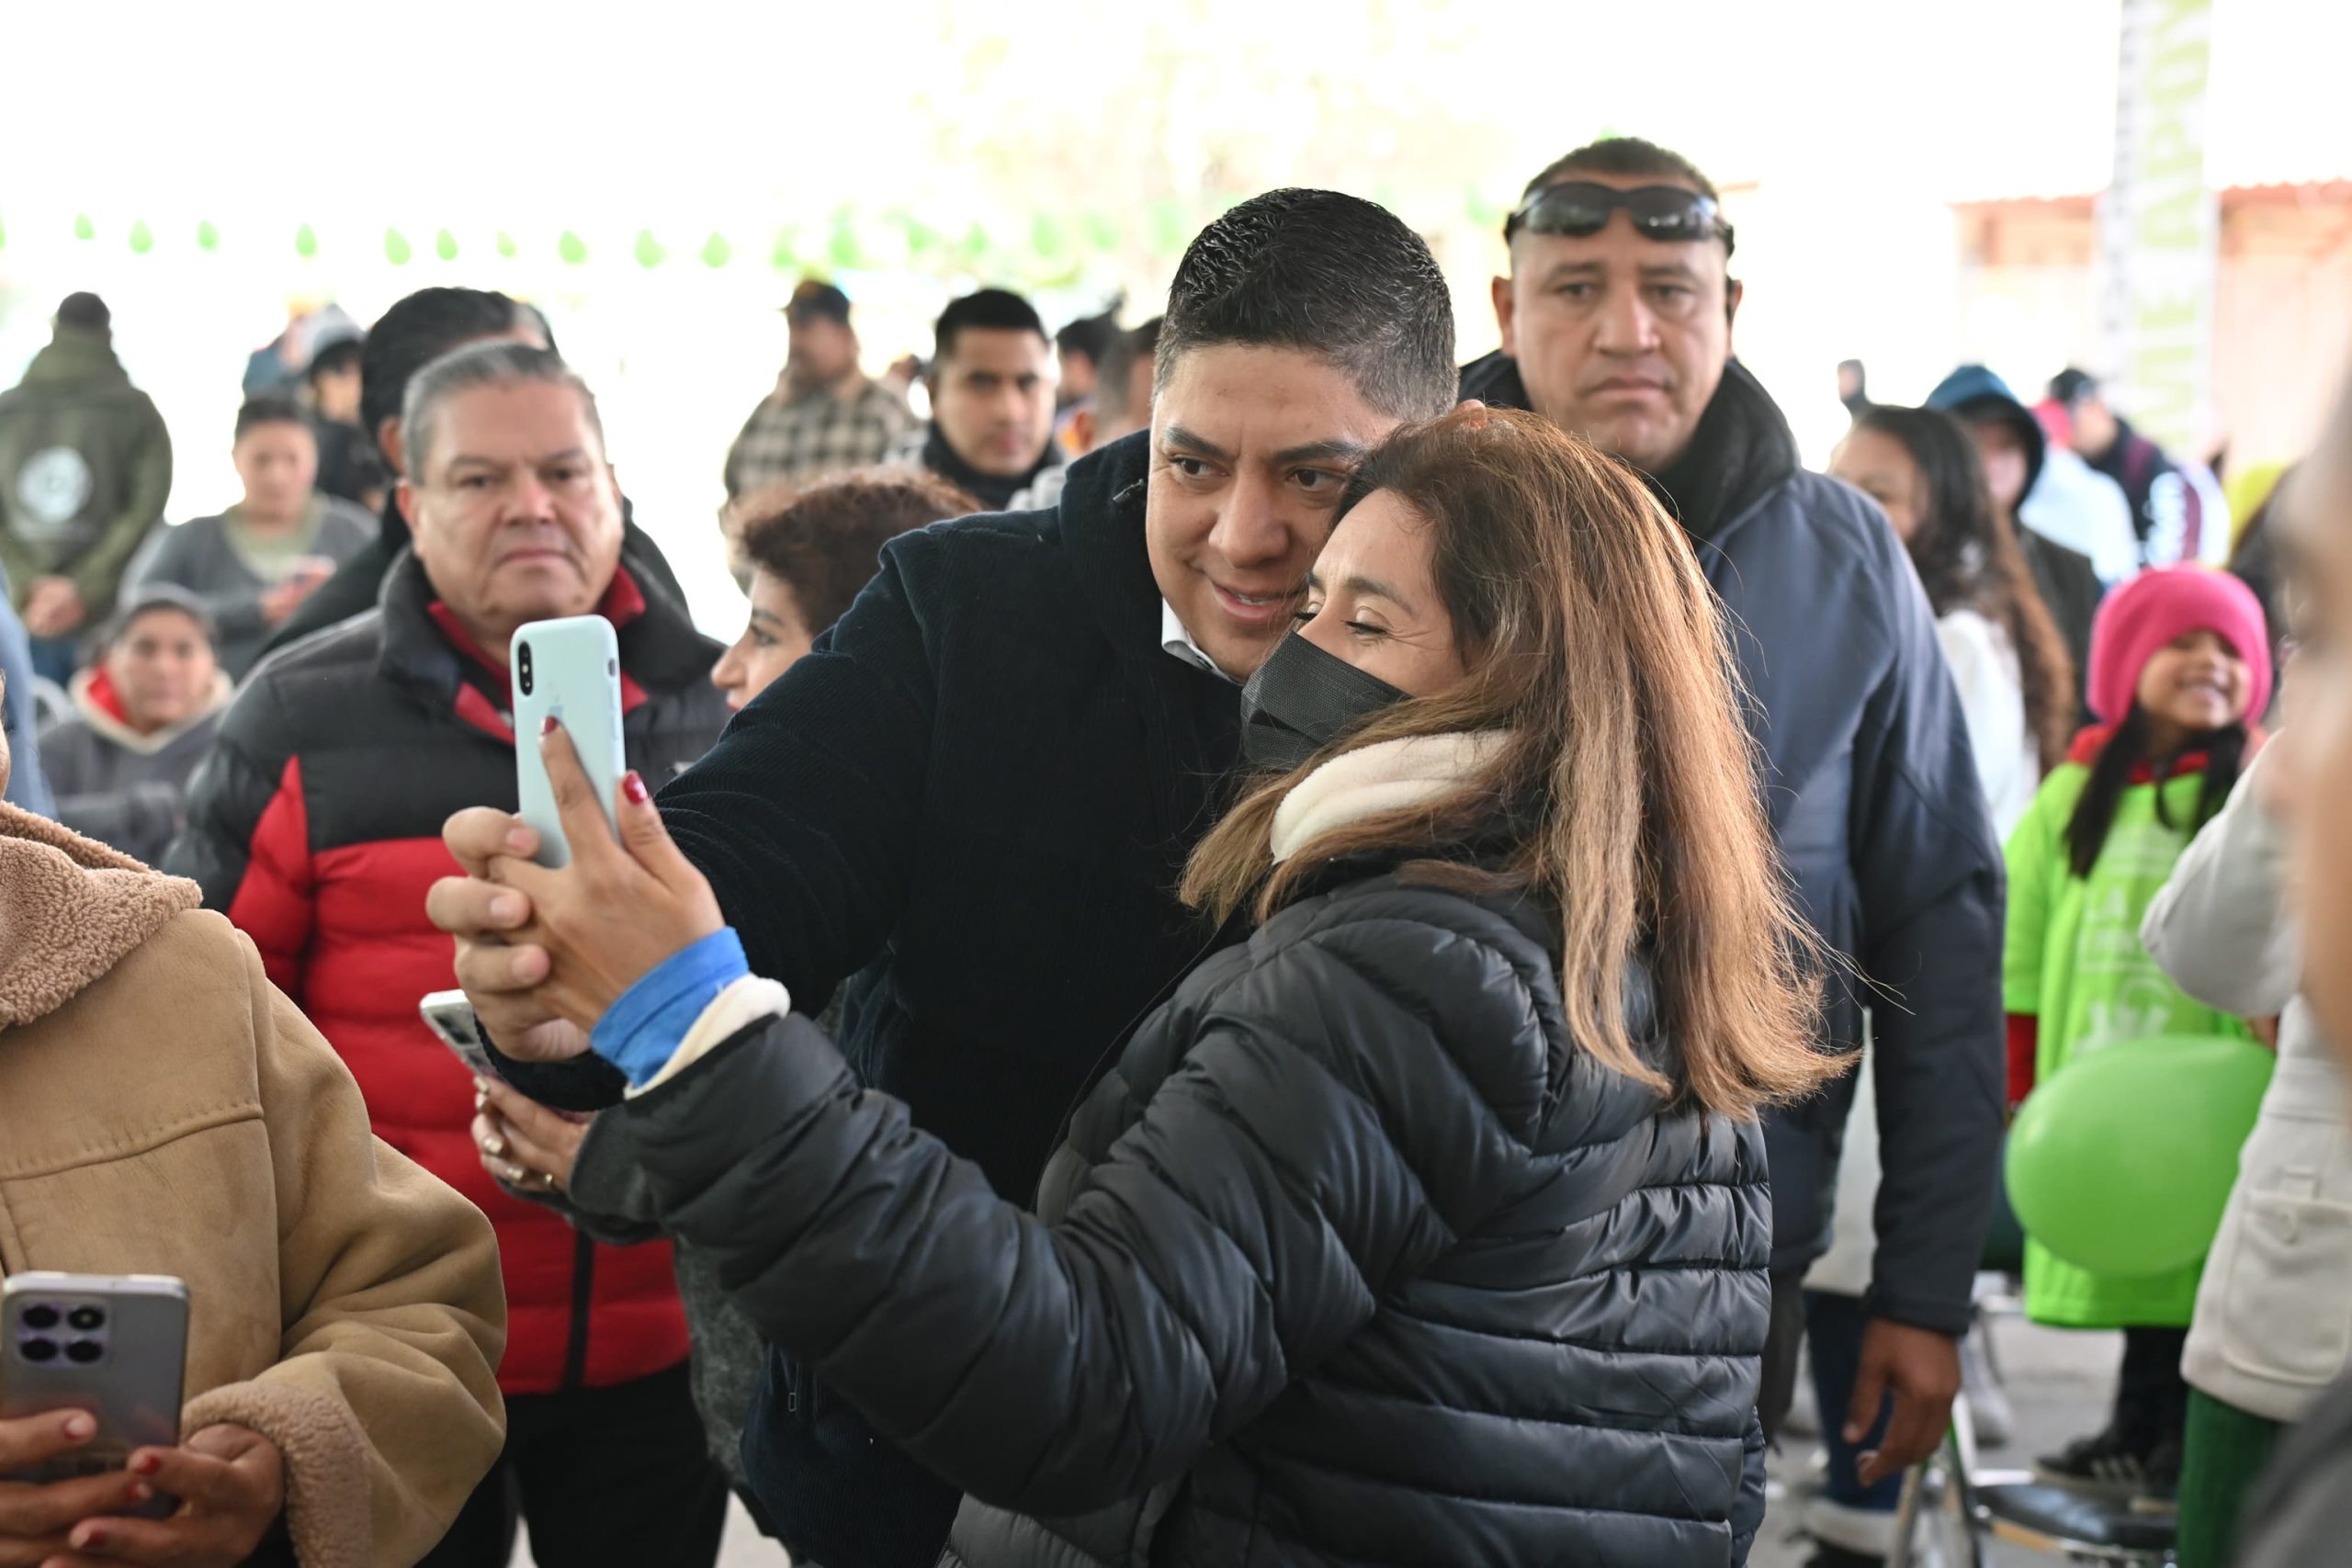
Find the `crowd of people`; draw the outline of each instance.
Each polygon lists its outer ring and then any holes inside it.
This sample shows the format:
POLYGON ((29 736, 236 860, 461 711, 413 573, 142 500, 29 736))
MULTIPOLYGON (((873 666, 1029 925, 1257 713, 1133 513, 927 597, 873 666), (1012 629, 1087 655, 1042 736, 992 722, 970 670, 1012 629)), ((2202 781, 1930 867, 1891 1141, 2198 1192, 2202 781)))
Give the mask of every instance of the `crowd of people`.
MULTIPOLYGON (((163 525, 171 445, 114 354, 104 302, 78 294, 0 415, 0 665, 7 690, 0 956, 0 1263, 184 1277, 196 1309, 182 1444, 71 1482, 0 1484, 0 1559, 503 1566, 523 1528, 541 1565, 714 1562, 730 1491, 797 1561, 831 1568, 1300 1562, 1744 1563, 1766 1516, 1765 1461, 1808 1382, 1827 1463, 1804 1517, 1818 1568, 1869 1568, 1892 1550, 1896 1492, 1968 1402, 1990 1438, 2003 1423, 1978 1295, 2005 1225, 2004 1136, 2020 1103, 2099 1053, 2191 1034, 2278 1056, 2211 1256, 2149 1276, 2106 1271, 2030 1233, 2017 1264, 2035 1322, 2123 1332, 2112 1412, 2038 1467, 2051 1483, 2177 1513, 2184 1564, 2304 1562, 2346 1506, 2352 1155, 2340 1069, 2352 846, 2319 785, 2343 743, 2334 623, 2352 608, 2351 412, 2237 536, 2214 477, 2140 436, 2077 368, 2030 409, 1985 367, 1961 366, 1917 408, 1874 402, 1849 363, 1849 430, 1820 474, 1736 348, 1736 234, 1702 171, 1647 141, 1604 139, 1539 172, 1509 216, 1494 353, 1461 363, 1449 290, 1425 243, 1373 202, 1292 188, 1238 204, 1193 241, 1159 316, 1048 326, 1020 295, 985 288, 946 307, 926 361, 870 378, 845 292, 812 278, 789 298, 789 360, 726 455, 724 527, 750 609, 731 647, 704 637, 617 480, 594 397, 530 304, 446 287, 257 360, 229 443, 242 499, 217 515, 163 525), (506 649, 523 625, 578 615, 615 628, 628 777, 600 800, 561 726, 519 736, 506 649), (570 852, 554 870, 515 810, 521 747, 551 776, 570 852), (459 987, 494 1072, 446 1051, 418 1006, 459 987)), ((0 1474, 86 1443, 86 1418, 0 1419, 0 1474)))

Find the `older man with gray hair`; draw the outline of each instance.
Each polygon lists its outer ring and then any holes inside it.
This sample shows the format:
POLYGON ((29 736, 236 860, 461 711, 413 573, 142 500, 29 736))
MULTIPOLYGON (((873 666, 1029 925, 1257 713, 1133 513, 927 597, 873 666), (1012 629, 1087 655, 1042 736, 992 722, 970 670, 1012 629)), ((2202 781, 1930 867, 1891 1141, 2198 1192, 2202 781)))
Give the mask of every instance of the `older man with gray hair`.
POLYGON ((191 784, 188 829, 165 859, 255 942, 272 979, 304 1008, 360 1081, 378 1134, 480 1205, 497 1227, 512 1327, 500 1378, 511 1422, 507 1452, 428 1563, 503 1568, 511 1554, 518 1502, 541 1568, 621 1562, 712 1562, 725 1504, 688 1392, 686 1333, 666 1244, 606 1247, 575 1234, 558 1213, 508 1194, 485 1172, 469 1134, 476 1096, 469 1073, 419 1021, 418 999, 452 985, 450 942, 424 919, 425 889, 451 867, 439 828, 459 807, 517 804, 507 648, 516 627, 544 617, 603 614, 619 632, 628 762, 644 777, 664 781, 708 749, 728 718, 707 675, 720 652, 632 555, 593 395, 574 372, 547 349, 506 341, 475 344, 432 363, 408 387, 401 427, 406 473, 397 497, 413 542, 392 566, 377 609, 266 659, 226 714, 217 749, 191 784))

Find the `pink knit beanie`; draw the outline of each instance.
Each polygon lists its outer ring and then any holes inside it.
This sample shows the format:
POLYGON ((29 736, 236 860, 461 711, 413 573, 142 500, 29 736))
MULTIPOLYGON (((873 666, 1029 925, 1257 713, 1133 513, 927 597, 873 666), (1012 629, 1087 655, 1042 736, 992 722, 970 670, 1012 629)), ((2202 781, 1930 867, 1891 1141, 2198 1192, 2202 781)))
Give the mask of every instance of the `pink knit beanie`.
POLYGON ((2266 616, 2256 596, 2236 577, 2193 564, 2150 570, 2112 591, 2099 607, 2094 626, 2087 688, 2092 710, 2103 723, 2120 724, 2131 711, 2143 668, 2157 652, 2185 635, 2208 629, 2220 635, 2249 666, 2250 692, 2245 721, 2257 722, 2267 708, 2273 678, 2266 616))

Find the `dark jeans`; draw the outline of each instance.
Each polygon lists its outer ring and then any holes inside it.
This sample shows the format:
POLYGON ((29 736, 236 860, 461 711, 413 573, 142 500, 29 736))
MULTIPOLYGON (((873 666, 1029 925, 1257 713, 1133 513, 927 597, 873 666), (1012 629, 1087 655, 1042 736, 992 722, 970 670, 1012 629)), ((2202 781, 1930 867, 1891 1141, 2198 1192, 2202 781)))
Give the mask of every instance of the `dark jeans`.
POLYGON ((1883 1403, 1873 1427, 1860 1444, 1845 1442, 1842 1433, 1858 1373, 1860 1351, 1867 1321, 1860 1298, 1821 1292, 1804 1292, 1806 1331, 1823 1439, 1829 1459, 1824 1493, 1830 1501, 1852 1507, 1892 1513, 1899 1504, 1902 1475, 1891 1475, 1871 1487, 1861 1485, 1858 1474, 1859 1456, 1876 1448, 1883 1438, 1892 1412, 1892 1399, 1883 1403))
POLYGON ((2123 1330, 2125 1345, 2114 1408, 2114 1428, 2141 1450, 2152 1450, 2166 1439, 2177 1442, 2184 1438, 2188 1416, 2188 1389, 2180 1368, 2188 1331, 2184 1328, 2130 1327, 2123 1330))
POLYGON ((518 1517, 527 1525, 533 1559, 543 1568, 599 1568, 606 1564, 648 1563, 706 1568, 717 1560, 726 1509, 727 1483, 708 1457, 705 1435, 692 1402, 687 1369, 683 1365, 650 1377, 605 1388, 507 1397, 508 1438, 501 1459, 420 1568, 505 1568, 512 1559, 518 1517))

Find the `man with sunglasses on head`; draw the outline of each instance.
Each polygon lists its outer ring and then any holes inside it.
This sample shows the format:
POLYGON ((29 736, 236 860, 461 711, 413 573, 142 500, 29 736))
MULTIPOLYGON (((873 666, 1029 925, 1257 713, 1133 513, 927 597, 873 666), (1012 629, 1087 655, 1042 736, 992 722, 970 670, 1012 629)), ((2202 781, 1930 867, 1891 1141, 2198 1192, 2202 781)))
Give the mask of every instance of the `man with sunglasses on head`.
MULTIPOLYGON (((1956 697, 1917 577, 1886 519, 1860 493, 1803 468, 1786 419, 1731 350, 1742 287, 1728 275, 1735 237, 1713 185, 1685 158, 1644 141, 1611 138, 1568 154, 1534 179, 1506 227, 1512 272, 1492 284, 1503 348, 1464 370, 1464 396, 1536 412, 1637 468, 1684 527, 1726 607, 1763 761, 1768 807, 1789 872, 1817 931, 1859 973, 1833 977, 1825 1044, 1873 1050, 1884 1175, 1875 1210, 1877 1247, 1863 1324, 1844 1326, 1851 1395, 1824 1400, 1823 1416, 1845 1484, 1879 1483, 1931 1451, 1946 1427, 1993 1187, 2002 1122, 2000 985, 2003 874, 1956 697)), ((1785 1411, 1804 1304, 1800 1280, 1827 1243, 1830 1195, 1856 1079, 1849 1076, 1815 1101, 1779 1113, 1768 1127, 1775 1210, 1775 1328, 1763 1399, 1768 1427, 1785 1411)), ((1823 1562, 1871 1561, 1825 1548, 1823 1562)), ((1816 1340, 1837 1337, 1840 1325, 1816 1322, 1816 1340)))

